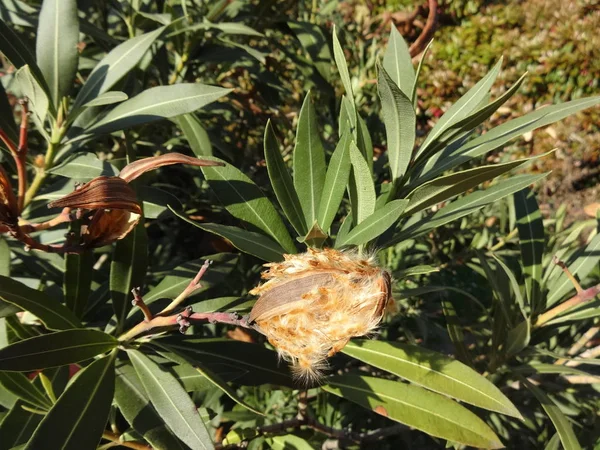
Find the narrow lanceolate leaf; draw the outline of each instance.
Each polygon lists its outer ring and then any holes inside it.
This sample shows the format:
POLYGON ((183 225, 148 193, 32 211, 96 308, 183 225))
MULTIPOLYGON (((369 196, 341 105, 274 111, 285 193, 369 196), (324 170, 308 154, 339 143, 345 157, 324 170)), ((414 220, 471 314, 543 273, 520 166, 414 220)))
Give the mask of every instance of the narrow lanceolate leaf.
POLYGON ((524 319, 513 328, 509 329, 506 336, 506 344, 503 350, 504 354, 511 356, 519 353, 529 345, 531 334, 531 324, 528 319, 524 319))
POLYGON ((319 203, 323 190, 326 174, 325 155, 317 123, 316 112, 312 103, 309 92, 305 98, 299 115, 298 126, 296 134, 296 143, 293 155, 294 184, 304 215, 307 230, 312 227, 317 218, 319 203))
MULTIPOLYGON (((202 171, 209 184, 220 201, 233 216, 263 231, 273 238, 289 253, 296 253, 295 245, 280 216, 270 202, 252 180, 232 165, 227 164, 223 167, 203 167, 202 171)), ((210 160, 217 160, 215 157, 210 160)))
POLYGON ((482 183, 493 179, 538 157, 523 159, 506 163, 478 167, 458 172, 445 176, 440 177, 425 183, 414 190, 407 196, 411 201, 406 211, 406 215, 410 215, 465 192, 477 186, 482 183))
POLYGON ((205 425, 199 415, 194 404, 184 389, 172 375, 164 370, 141 352, 134 350, 128 350, 128 354, 150 400, 163 420, 178 437, 193 450, 201 450, 214 448, 213 444, 205 425))
POLYGON ((20 341, 0 349, 0 371, 30 371, 80 362, 94 357, 115 348, 119 343, 114 337, 99 331, 88 329, 76 329, 41 335, 20 341))
POLYGON ((115 85, 118 81, 135 67, 150 47, 162 33, 166 27, 161 27, 156 30, 130 39, 122 43, 110 51, 96 66, 89 76, 80 91, 75 101, 74 108, 77 108, 94 100, 106 92, 115 85))
POLYGON ((146 90, 134 97, 118 105, 99 121, 84 131, 93 134, 105 134, 162 119, 174 117, 179 115, 193 112, 229 93, 232 90, 197 83, 193 83, 154 87, 146 90))
POLYGON ((89 180, 101 176, 117 176, 118 172, 115 167, 106 160, 102 161, 94 153, 76 153, 66 158, 61 164, 50 169, 49 173, 79 180, 89 180))
POLYGON ((29 108, 36 115, 32 118, 37 119, 38 124, 43 124, 44 121, 50 108, 50 105, 48 97, 42 86, 34 76, 29 65, 26 65, 19 68, 15 75, 15 81, 18 85, 23 95, 28 98, 30 104, 29 108))
POLYGON ((36 62, 36 58, 34 54, 27 44, 11 29, 5 21, 0 20, 0 50, 13 65, 18 69, 26 65, 29 65, 31 72, 42 87, 45 92, 49 92, 41 71, 36 62))
POLYGON ((354 228, 346 235, 336 241, 336 247, 344 245, 359 245, 364 244, 378 237, 395 224, 403 213, 409 202, 406 198, 399 200, 394 200, 386 204, 381 208, 377 210, 354 228))
POLYGON ((0 276, 0 299, 5 302, 12 304, 23 310, 30 312, 41 320, 48 329, 55 330, 62 330, 81 327, 81 323, 75 315, 66 307, 53 298, 41 291, 30 288, 19 282, 8 277, 0 276))
POLYGON ((10 450, 19 446, 27 442, 38 425, 44 416, 23 409, 24 403, 19 400, 14 404, 10 410, 4 417, 0 423, 0 435, 3 439, 0 439, 0 450, 10 450))
POLYGON ((527 296, 533 310, 537 310, 541 296, 542 262, 544 250, 544 230, 541 213, 536 200, 535 195, 531 189, 528 188, 514 194, 514 203, 520 242, 521 256, 526 287, 527 296))
POLYGON ((423 51, 423 52, 419 61, 415 75, 410 97, 416 109, 417 101, 417 88, 419 81, 419 77, 425 60, 434 41, 434 39, 431 39, 423 51))
POLYGON ((524 384, 534 395, 541 404, 544 410, 550 418, 556 429, 562 443, 564 450, 580 450, 581 448, 570 422, 569 421, 562 412, 559 406, 554 403, 542 390, 528 381, 523 379, 524 384))
POLYGON ((526 320, 528 316, 525 309, 525 299, 524 299, 518 282, 512 270, 497 256, 493 253, 490 254, 495 260, 499 267, 504 272, 510 283, 510 286, 513 292, 518 307, 522 315, 526 320))
POLYGON ((96 448, 101 438, 106 425, 114 393, 115 379, 114 354, 95 361, 83 370, 61 396, 42 421, 27 444, 24 450, 36 450, 42 448, 50 450, 76 450, 96 448))
POLYGON ((353 91, 347 64, 342 47, 337 36, 337 31, 334 25, 333 34, 333 46, 334 56, 335 62, 339 72, 342 83, 346 92, 346 96, 350 101, 349 103, 352 109, 352 113, 355 113, 355 111, 353 91))
MULTIPOLYGON (((582 281, 598 263, 600 260, 600 234, 597 234, 582 251, 577 254, 575 259, 568 267, 571 274, 575 275, 582 281)), ((572 283, 562 270, 559 276, 548 283, 547 307, 557 302, 569 292, 574 292, 574 287, 572 283)))
POLYGON ((184 450, 183 445, 166 425, 152 405, 133 367, 127 363, 116 367, 115 394, 115 401, 120 411, 132 427, 139 433, 155 448, 160 449, 184 450))
POLYGON ((544 107, 518 118, 506 122, 494 128, 482 135, 465 143, 450 154, 443 158, 427 172, 428 177, 433 177, 465 162, 499 148, 509 141, 530 131, 553 123, 577 112, 600 104, 600 96, 596 96, 572 101, 560 104, 544 107))
POLYGON ((132 289, 138 287, 142 287, 148 263, 147 236, 143 221, 140 221, 129 235, 117 242, 111 266, 110 277, 110 288, 113 307, 120 332, 128 313, 131 308, 132 289))
MULTIPOLYGON (((65 255, 65 271, 63 280, 63 284, 65 303, 70 310, 74 313, 76 317, 81 318, 86 307, 91 288, 94 260, 92 251, 85 251, 82 253, 65 255)), ((71 231, 75 227, 80 228, 76 225, 71 225, 71 231)))
POLYGON ((487 189, 473 192, 457 200, 442 208, 434 214, 411 224, 394 236, 388 241, 384 243, 385 246, 392 245, 403 240, 415 237, 447 223, 469 214, 481 208, 486 205, 512 194, 544 178, 548 174, 539 174, 537 175, 519 175, 502 181, 487 189))
POLYGON ((174 120, 178 125, 182 131, 190 147, 195 155, 199 158, 213 155, 212 145, 208 134, 204 128, 199 118, 193 113, 179 115, 174 120))
POLYGON ((119 91, 108 91, 89 101, 82 106, 87 108, 99 106, 103 106, 122 102, 128 99, 128 95, 126 93, 119 91))
POLYGON ((328 383, 321 387, 326 391, 354 402, 368 409, 431 435, 474 447, 492 449, 504 447, 489 426, 473 413, 449 398, 426 390, 421 387, 389 380, 357 375, 343 375, 327 378, 328 383))
POLYGON ((36 41, 36 59, 39 67, 50 89, 50 96, 55 106, 58 107, 60 100, 69 93, 72 87, 78 63, 78 55, 79 29, 77 5, 76 0, 44 0, 40 11, 36 41))
POLYGON ((352 213, 356 218, 356 223, 359 224, 368 217, 375 211, 376 197, 375 189, 372 177, 371 172, 366 161, 354 142, 350 142, 350 156, 356 191, 356 205, 352 205, 357 209, 352 213))
POLYGON ((472 369, 458 361, 436 352, 415 345, 369 340, 356 340, 351 342, 341 351, 353 357, 434 391, 485 409, 502 413, 518 418, 522 418, 521 414, 505 395, 492 383, 472 369))
POLYGON ((479 106, 481 102, 488 94, 497 77, 501 67, 502 61, 502 57, 491 70, 463 96, 449 108, 447 112, 441 117, 429 134, 417 152, 417 156, 425 152, 430 145, 434 144, 439 137, 448 129, 462 119, 466 117, 479 106))
POLYGON ((455 348, 455 354, 457 359, 468 366, 472 366, 472 358, 465 342, 465 339, 461 324, 453 304, 449 299, 445 298, 441 299, 441 304, 446 323, 446 327, 450 338, 455 348))
POLYGON ((23 374, 14 372, 0 372, 0 384, 10 392, 31 405, 36 408, 45 409, 50 409, 52 403, 48 397, 34 384, 23 374))
POLYGON ((264 154, 270 181, 276 196, 282 209, 299 236, 304 236, 308 231, 301 205, 291 176, 281 154, 279 144, 271 123, 269 119, 267 123, 264 136, 264 154))
POLYGON ((385 68, 380 67, 378 82, 378 92, 381 100, 383 117, 386 130, 388 159, 393 180, 399 180, 406 172, 412 157, 413 149, 415 140, 416 124, 416 117, 411 100, 395 83, 387 72, 385 68))
POLYGON ((344 195, 351 169, 350 151, 351 133, 348 131, 342 135, 338 144, 331 157, 327 171, 323 190, 319 205, 319 209, 317 221, 322 230, 328 232, 338 210, 344 195))
POLYGON ((228 240, 235 247, 241 251, 270 262, 281 261, 285 252, 280 245, 265 235, 245 230, 241 228, 213 223, 203 223, 195 222, 173 210, 171 210, 175 215, 189 223, 201 229, 222 237, 228 240))
POLYGON ((412 96, 412 90, 415 83, 415 72, 409 50, 408 46, 402 36, 398 31, 395 25, 392 22, 390 37, 383 58, 383 66, 386 71, 399 89, 404 93, 409 100, 412 96))

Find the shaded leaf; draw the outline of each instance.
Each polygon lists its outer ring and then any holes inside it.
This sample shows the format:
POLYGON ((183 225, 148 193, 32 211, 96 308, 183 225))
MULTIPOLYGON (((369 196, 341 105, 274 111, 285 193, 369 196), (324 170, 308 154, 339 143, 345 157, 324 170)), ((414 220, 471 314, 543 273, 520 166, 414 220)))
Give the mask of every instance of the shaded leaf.
POLYGON ((75 315, 65 306, 43 292, 35 289, 30 288, 15 280, 7 277, 0 276, 0 299, 5 302, 12 304, 23 310, 30 312, 41 320, 48 329, 55 330, 61 330, 81 327, 81 323, 75 315))
POLYGON ((513 328, 508 331, 506 339, 506 346, 504 352, 508 355, 516 355, 528 346, 530 340, 531 330, 531 326, 530 321, 526 319, 520 322, 513 328))
MULTIPOLYGON (((76 317, 81 318, 85 310, 91 290, 92 279, 94 271, 93 267, 94 263, 94 258, 92 252, 88 251, 82 253, 65 255, 65 271, 63 281, 63 289, 66 306, 74 313, 76 317)), ((72 229, 77 225, 71 225, 71 231, 79 231, 72 229)))
POLYGON ((99 443, 106 425, 114 393, 115 376, 114 365, 114 355, 97 360, 81 371, 44 418, 26 445, 25 450, 33 450, 41 448, 52 450, 79 450, 89 448, 95 448, 99 443))
POLYGON ((326 391, 354 402, 366 408, 431 435, 474 447, 491 448, 503 448, 502 444, 492 430, 478 417, 467 409, 450 399, 419 387, 394 381, 364 376, 350 375, 328 377, 327 383, 321 387, 326 391))
POLYGON ((368 340, 353 340, 341 351, 353 357, 434 391, 485 409, 502 413, 517 418, 522 418, 521 414, 505 395, 492 383, 472 369, 458 361, 436 352, 414 345, 368 340))
POLYGON ((213 154, 212 145, 208 134, 202 125, 200 119, 193 113, 179 115, 174 120, 178 125, 182 131, 189 145, 193 152, 197 157, 212 156, 213 154))
POLYGON ((353 211, 353 214, 356 218, 356 223, 359 224, 368 217, 375 211, 376 195, 371 173, 367 164, 363 156, 353 141, 350 144, 350 155, 353 171, 354 179, 356 187, 356 211, 353 211))
MULTIPOLYGON (((15 122, 14 117, 13 111, 8 99, 4 86, 0 82, 0 127, 12 141, 13 143, 17 143, 19 139, 19 133, 18 128, 15 122)), ((0 47, 2 37, 0 33, 0 47)), ((0 32, 1 34, 1 27, 0 32)))
MULTIPOLYGON (((295 245, 280 216, 270 202, 252 180, 232 165, 226 164, 225 167, 202 167, 203 174, 218 198, 228 211, 235 217, 250 224, 271 236, 282 246, 287 253, 296 253, 295 245)), ((217 160, 215 157, 209 160, 217 160)))
POLYGON ((82 180, 90 180, 99 176, 117 176, 118 172, 115 167, 106 160, 102 161, 93 153, 77 153, 69 156, 59 165, 52 168, 47 172, 57 175, 82 180))
POLYGON ((128 95, 126 93, 119 91, 108 91, 89 101, 82 106, 87 108, 101 106, 118 103, 122 102, 128 99, 128 95))
POLYGON ((44 416, 38 414, 32 413, 23 409, 24 404, 19 399, 12 407, 8 413, 4 417, 0 423, 0 436, 3 436, 0 440, 0 450, 9 450, 27 442, 38 425, 44 416))
POLYGON ((258 233, 252 232, 236 227, 212 223, 201 223, 193 221, 178 213, 173 211, 175 215, 189 223, 201 229, 225 238, 235 247, 241 251, 255 256, 266 261, 274 262, 283 260, 284 251, 280 245, 268 237, 258 233))
POLYGON ((134 350, 128 350, 128 354, 147 394, 158 413, 173 432, 186 444, 193 450, 214 448, 213 444, 205 425, 199 415, 193 402, 183 388, 171 374, 165 371, 141 352, 134 350))
POLYGON ((9 371, 32 371, 45 368, 56 367, 79 362, 86 360, 115 348, 119 343, 114 337, 99 331, 88 329, 76 329, 51 333, 34 337, 17 342, 0 349, 0 370, 9 371))
POLYGON ((22 373, 12 372, 0 372, 0 383, 2 386, 22 400, 37 408, 44 410, 49 409, 52 405, 50 399, 34 384, 22 373))
POLYGON ((404 211, 409 202, 407 199, 393 200, 377 210, 354 228, 346 235, 336 241, 336 248, 345 245, 361 245, 377 238, 381 235, 396 223, 404 211))
POLYGON ((37 119, 38 124, 43 125, 50 107, 50 105, 48 97, 42 86, 33 75, 28 64, 19 68, 15 75, 15 81, 18 85, 21 91, 22 95, 28 98, 30 105, 30 110, 36 115, 32 118, 37 119))
POLYGON ((270 119, 266 125, 264 137, 264 154, 270 181, 274 192, 284 213, 299 236, 305 235, 308 230, 298 195, 294 187, 294 183, 281 155, 279 143, 274 131, 270 119))
POLYGON ((155 219, 170 208, 174 211, 181 210, 182 206, 180 200, 174 195, 164 190, 148 186, 142 186, 137 189, 138 199, 142 202, 144 215, 144 218, 155 219))

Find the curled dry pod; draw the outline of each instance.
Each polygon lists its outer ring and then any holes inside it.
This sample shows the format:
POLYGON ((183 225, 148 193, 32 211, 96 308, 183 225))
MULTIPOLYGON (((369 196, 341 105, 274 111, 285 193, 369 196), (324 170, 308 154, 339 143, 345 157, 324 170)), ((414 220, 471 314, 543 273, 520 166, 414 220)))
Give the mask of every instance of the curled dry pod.
POLYGON ((277 350, 281 357, 292 363, 294 374, 306 382, 317 380, 326 364, 326 359, 341 350, 352 337, 367 335, 376 329, 384 313, 391 296, 391 278, 389 273, 376 265, 373 257, 364 258, 354 251, 322 250, 310 249, 305 253, 285 256, 284 262, 264 265, 269 268, 261 276, 268 281, 249 292, 259 297, 252 310, 249 319, 277 350))

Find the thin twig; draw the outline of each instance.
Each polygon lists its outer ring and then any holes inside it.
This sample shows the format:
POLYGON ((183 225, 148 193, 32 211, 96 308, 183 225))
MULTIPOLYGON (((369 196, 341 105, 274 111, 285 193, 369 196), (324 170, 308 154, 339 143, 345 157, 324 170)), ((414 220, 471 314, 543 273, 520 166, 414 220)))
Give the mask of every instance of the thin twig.
POLYGON ((135 441, 127 441, 121 440, 120 436, 115 433, 108 431, 104 431, 102 437, 107 440, 117 443, 121 446, 137 450, 148 450, 153 448, 151 446, 141 442, 135 441))
POLYGON ((552 260, 554 264, 558 265, 562 270, 574 286, 577 292, 579 293, 583 291, 583 289, 578 281, 570 271, 564 262, 558 259, 559 258, 555 255, 554 255, 552 260))
POLYGON ((131 305, 139 307, 142 311, 144 315, 146 322, 150 322, 153 318, 153 314, 145 303, 141 294, 141 287, 136 287, 131 290, 132 295, 133 294, 134 298, 131 305))
POLYGON ((213 262, 207 259, 195 277, 178 297, 175 298, 169 305, 159 312, 159 315, 165 315, 172 311, 180 305, 186 298, 190 296, 193 292, 202 287, 200 281, 203 276, 209 267, 213 262))
POLYGON ((557 316, 574 307, 594 299, 600 292, 600 284, 596 285, 584 290, 562 303, 551 309, 545 313, 538 316, 535 326, 538 327, 543 325, 557 316))
POLYGON ((19 225, 22 231, 27 234, 38 231, 49 229, 64 223, 69 223, 77 218, 75 214, 72 214, 71 208, 63 208, 62 212, 57 216, 45 222, 37 223, 27 223, 23 225, 19 225))
POLYGON ((28 117, 29 119, 28 103, 28 99, 20 99, 21 111, 21 118, 19 140, 17 152, 18 188, 18 208, 19 212, 22 212, 24 205, 24 200, 27 187, 26 158, 28 150, 28 117))

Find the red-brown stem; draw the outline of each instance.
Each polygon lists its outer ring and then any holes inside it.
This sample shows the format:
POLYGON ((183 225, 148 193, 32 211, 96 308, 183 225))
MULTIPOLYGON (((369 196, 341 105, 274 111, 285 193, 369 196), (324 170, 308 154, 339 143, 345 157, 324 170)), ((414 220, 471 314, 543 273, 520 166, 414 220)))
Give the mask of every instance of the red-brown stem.
POLYGON ((72 221, 76 218, 71 215, 71 208, 63 208, 62 212, 57 216, 45 222, 39 223, 28 223, 20 226, 21 232, 28 234, 32 232, 45 230, 59 225, 63 223, 67 223, 72 221))
POLYGON ((155 316, 149 321, 144 320, 119 337, 118 339, 122 342, 130 340, 139 335, 157 328, 171 327, 180 325, 179 321, 182 317, 190 321, 229 324, 249 328, 254 328, 248 324, 247 319, 243 317, 239 317, 236 313, 214 312, 212 313, 192 313, 188 315, 184 315, 185 313, 168 316, 155 316))
POLYGON ((564 262, 560 260, 555 256, 553 258, 553 263, 554 263, 559 266, 574 286, 577 292, 579 293, 584 290, 583 289, 577 280, 570 271, 564 262))
POLYGON ((169 305, 159 312, 159 315, 165 315, 173 310, 180 304, 190 295, 196 290, 202 287, 200 281, 202 277, 208 269, 212 261, 206 260, 201 268, 195 277, 178 297, 175 298, 169 305))
POLYGON ((132 302, 133 306, 139 307, 142 311, 144 315, 146 322, 150 322, 153 318, 153 314, 145 303, 141 295, 139 286, 131 290, 132 295, 133 293, 134 298, 132 302))
POLYGON ((571 308, 594 299, 600 292, 600 284, 579 291, 576 295, 539 316, 536 322, 535 326, 539 327, 571 308))
POLYGON ((33 249, 43 251, 49 253, 57 253, 61 254, 68 253, 81 253, 86 249, 82 247, 76 247, 65 245, 49 245, 43 244, 31 238, 28 234, 24 233, 20 227, 19 227, 14 230, 10 230, 11 235, 16 239, 23 243, 27 249, 33 249))
POLYGON ((23 212, 25 193, 27 189, 26 159, 28 148, 28 103, 27 99, 20 100, 21 110, 21 119, 19 139, 19 143, 17 151, 17 159, 20 161, 17 162, 18 178, 18 206, 19 212, 23 212))

